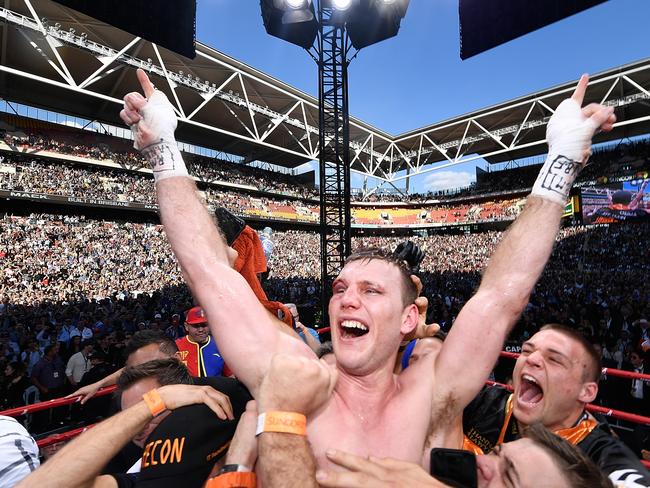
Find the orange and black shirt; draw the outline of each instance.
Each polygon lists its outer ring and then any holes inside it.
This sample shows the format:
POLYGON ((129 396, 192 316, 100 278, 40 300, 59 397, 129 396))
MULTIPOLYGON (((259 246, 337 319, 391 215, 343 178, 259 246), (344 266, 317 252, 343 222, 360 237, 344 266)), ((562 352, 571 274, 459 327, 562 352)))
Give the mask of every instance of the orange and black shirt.
MULTIPOLYGON (((637 457, 613 432, 604 420, 600 421, 585 412, 572 427, 556 431, 555 433, 579 448, 607 474, 616 486, 650 486, 650 473, 641 463, 637 457)), ((513 394, 504 388, 495 386, 484 388, 465 410, 463 416, 464 443, 463 448, 476 454, 489 453, 496 445, 521 438, 519 427, 512 413, 513 394)))

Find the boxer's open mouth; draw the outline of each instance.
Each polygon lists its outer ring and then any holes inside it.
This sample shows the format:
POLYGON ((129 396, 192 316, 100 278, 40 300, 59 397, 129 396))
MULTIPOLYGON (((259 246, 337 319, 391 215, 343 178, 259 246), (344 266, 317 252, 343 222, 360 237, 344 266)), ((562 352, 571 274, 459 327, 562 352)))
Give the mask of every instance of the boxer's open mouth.
POLYGON ((358 321, 354 320, 344 320, 340 323, 341 331, 341 336, 344 338, 356 338, 367 334, 369 330, 367 326, 358 321))

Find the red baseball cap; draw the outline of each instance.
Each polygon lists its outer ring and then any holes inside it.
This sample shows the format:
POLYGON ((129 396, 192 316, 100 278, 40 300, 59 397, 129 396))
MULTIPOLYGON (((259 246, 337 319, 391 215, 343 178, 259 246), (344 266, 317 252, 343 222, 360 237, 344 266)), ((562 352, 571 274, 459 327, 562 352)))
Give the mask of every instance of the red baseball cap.
POLYGON ((191 325, 203 323, 207 323, 207 319, 204 310, 199 306, 194 307, 187 311, 186 318, 185 322, 191 325))

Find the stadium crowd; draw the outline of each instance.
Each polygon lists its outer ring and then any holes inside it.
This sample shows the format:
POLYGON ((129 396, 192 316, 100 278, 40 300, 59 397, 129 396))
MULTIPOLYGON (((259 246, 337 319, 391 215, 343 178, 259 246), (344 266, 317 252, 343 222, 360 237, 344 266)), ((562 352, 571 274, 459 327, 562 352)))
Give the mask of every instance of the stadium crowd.
MULTIPOLYGON (((98 161, 109 161, 130 169, 147 168, 146 160, 120 139, 85 132, 57 129, 36 131, 23 129, 27 132, 0 132, 0 139, 8 146, 22 152, 49 152, 98 161)), ((211 158, 191 153, 185 153, 185 157, 192 175, 205 182, 224 182, 252 187, 265 192, 285 194, 302 197, 318 198, 318 192, 313 188, 295 183, 290 175, 242 165, 221 159, 211 158)), ((21 123, 17 118, 14 122, 21 123)))
MULTIPOLYGON (((109 160, 128 168, 146 168, 146 161, 126 144, 115 138, 91 134, 79 131, 54 129, 28 130, 23 126, 19 135, 7 131, 4 135, 4 142, 11 147, 33 150, 47 151, 98 160, 109 160), (89 140, 98 137, 100 142, 89 140)), ((288 175, 240 165, 224 160, 217 160, 194 154, 184 153, 190 173, 206 183, 219 181, 251 186, 265 192, 278 193, 304 198, 318 199, 317 189, 295 183, 288 175)), ((367 197, 366 202, 381 202, 423 203, 432 199, 442 200, 507 192, 523 192, 530 189, 541 166, 541 161, 536 164, 478 174, 478 181, 466 188, 423 193, 375 193, 367 197)), ((595 148, 589 164, 577 179, 578 183, 605 177, 610 178, 650 169, 650 140, 641 139, 595 148)), ((14 121, 18 126, 26 124, 16 117, 14 121)), ((142 195, 135 187, 135 194, 142 195)))
MULTIPOLYGON (((2 366, 19 361, 30 369, 43 349, 71 327, 91 329, 89 335, 109 336, 111 343, 122 347, 131 334, 142 328, 166 329, 173 314, 181 314, 192 304, 176 262, 160 225, 99 221, 75 217, 42 214, 27 217, 5 216, 0 223, 0 294, 3 298, 0 308, 2 339, 0 343, 2 366)), ((511 334, 511 342, 520 342, 530 337, 545 323, 554 322, 569 324, 583 332, 602 348, 604 358, 616 358, 615 367, 621 367, 628 359, 640 330, 639 321, 650 319, 650 297, 644 283, 650 269, 643 246, 636 245, 650 238, 650 224, 588 227, 566 227, 560 231, 556 248, 522 318, 511 334)), ((425 294, 430 300, 429 318, 448 331, 459 311, 475 291, 488 259, 503 236, 502 232, 491 232, 409 238, 426 253, 420 269, 425 294)), ((274 249, 269 260, 269 277, 265 285, 269 298, 298 304, 308 317, 313 317, 320 302, 318 235, 311 231, 273 232, 274 249)), ((395 248, 403 237, 363 237, 353 239, 354 247, 395 248)), ((619 397, 606 398, 610 406, 622 406, 619 397)), ((60 351, 65 360, 72 354, 65 347, 60 351)))

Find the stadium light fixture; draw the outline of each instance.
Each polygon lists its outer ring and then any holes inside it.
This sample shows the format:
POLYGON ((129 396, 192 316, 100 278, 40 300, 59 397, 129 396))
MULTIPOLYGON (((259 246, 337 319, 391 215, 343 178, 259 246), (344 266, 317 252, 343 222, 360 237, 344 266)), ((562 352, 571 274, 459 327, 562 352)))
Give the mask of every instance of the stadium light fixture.
POLYGON ((392 37, 396 36, 400 28, 402 19, 405 17, 410 1, 411 0, 360 0, 358 5, 351 14, 347 22, 347 31, 353 46, 358 50, 392 37))
POLYGON ((268 34, 304 48, 309 49, 313 44, 319 29, 312 0, 260 0, 260 4, 262 17, 265 28, 268 34))
POLYGON ((307 0, 285 0, 287 5, 291 8, 295 9, 299 9, 303 8, 308 4, 307 0))

